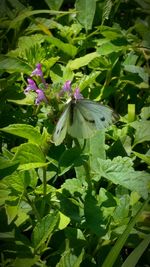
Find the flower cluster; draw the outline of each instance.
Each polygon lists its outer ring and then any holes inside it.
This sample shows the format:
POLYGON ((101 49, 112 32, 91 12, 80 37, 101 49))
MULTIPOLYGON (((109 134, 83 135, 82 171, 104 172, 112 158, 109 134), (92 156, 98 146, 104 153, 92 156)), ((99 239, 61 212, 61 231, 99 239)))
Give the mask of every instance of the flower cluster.
MULTIPOLYGON (((43 102, 47 103, 47 99, 43 90, 39 88, 38 87, 33 79, 29 78, 27 79, 28 83, 28 84, 24 91, 25 95, 26 94, 30 91, 34 91, 37 95, 36 99, 35 100, 35 104, 38 105, 42 102, 43 102)), ((36 66, 35 70, 33 70, 32 74, 31 72, 31 77, 36 76, 40 77, 41 81, 44 86, 45 90, 47 87, 47 85, 45 80, 43 76, 42 67, 42 66, 39 62, 36 66)))
POLYGON ((80 93, 80 89, 78 88, 76 88, 73 92, 71 86, 71 81, 69 80, 67 81, 66 81, 61 91, 60 90, 60 95, 63 95, 66 91, 68 94, 68 95, 72 97, 76 100, 83 99, 83 95, 80 93))

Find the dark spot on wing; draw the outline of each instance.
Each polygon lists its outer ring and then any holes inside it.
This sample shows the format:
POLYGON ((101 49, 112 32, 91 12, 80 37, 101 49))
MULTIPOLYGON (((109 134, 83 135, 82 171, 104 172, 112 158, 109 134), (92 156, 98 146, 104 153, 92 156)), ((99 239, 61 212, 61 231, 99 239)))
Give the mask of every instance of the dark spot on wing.
POLYGON ((90 120, 83 116, 86 121, 90 123, 93 123, 94 125, 95 121, 96 120, 90 120))
POLYGON ((101 121, 105 121, 105 117, 101 117, 100 119, 101 121))
POLYGON ((62 128, 57 130, 56 134, 59 134, 61 131, 62 133, 62 131, 64 127, 62 127, 62 128))

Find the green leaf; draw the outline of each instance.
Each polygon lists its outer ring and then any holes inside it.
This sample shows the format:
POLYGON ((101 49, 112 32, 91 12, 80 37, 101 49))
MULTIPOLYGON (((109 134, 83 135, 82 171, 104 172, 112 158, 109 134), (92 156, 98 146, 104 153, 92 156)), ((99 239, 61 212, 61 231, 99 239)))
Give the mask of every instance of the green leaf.
POLYGON ((131 123, 130 125, 136 130, 135 133, 135 137, 133 146, 134 146, 138 144, 146 141, 150 141, 150 121, 142 120, 144 121, 136 121, 131 123))
POLYGON ((112 43, 107 41, 107 42, 102 44, 101 46, 97 48, 97 51, 99 55, 108 55, 114 52, 115 52, 115 53, 123 50, 127 48, 126 47, 125 45, 118 45, 118 46, 112 43))
POLYGON ((65 53, 72 57, 74 57, 77 53, 77 48, 71 44, 62 42, 61 40, 55 37, 51 36, 47 37, 46 36, 45 40, 50 43, 57 47, 57 48, 61 50, 65 53))
POLYGON ((112 5, 113 5, 111 0, 106 0, 104 3, 103 11, 102 16, 102 25, 106 19, 108 20, 112 7, 112 5))
POLYGON ((45 0, 46 3, 51 10, 59 10, 63 2, 63 0, 45 0))
POLYGON ((75 59, 71 61, 70 60, 67 66, 68 67, 72 70, 78 69, 89 64, 93 59, 99 56, 100 55, 96 52, 91 52, 93 53, 86 54, 85 56, 78 58, 75 59))
POLYGON ((32 240, 33 245, 36 250, 46 242, 46 241, 51 235, 54 231, 58 225, 59 217, 59 213, 56 211, 50 214, 49 214, 41 219, 41 221, 37 223, 33 231, 32 240))
POLYGON ((146 120, 150 118, 150 107, 143 107, 141 111, 140 115, 143 120, 146 120))
POLYGON ((148 246, 150 242, 150 235, 147 235, 144 239, 131 253, 127 258, 124 263, 123 263, 121 267, 135 267, 138 262, 138 261, 148 246))
POLYGON ((61 230, 67 227, 70 222, 70 218, 62 213, 60 212, 59 211, 60 219, 59 223, 58 228, 61 230))
POLYGON ((84 253, 84 249, 82 249, 81 253, 79 255, 75 255, 71 249, 66 250, 64 253, 63 253, 61 258, 59 262, 57 263, 56 267, 80 267, 81 265, 81 263, 83 259, 84 253))
POLYGON ((107 231, 107 222, 105 218, 102 210, 98 202, 94 196, 92 196, 90 192, 87 192, 87 194, 85 198, 84 209, 85 216, 86 222, 86 227, 90 229, 93 233, 100 237, 105 235, 107 231))
POLYGON ((32 68, 22 60, 21 59, 5 56, 1 56, 0 59, 0 70, 2 71, 6 71, 10 73, 19 72, 19 73, 22 72, 26 74, 30 75, 30 74, 32 70, 32 68))
POLYGON ((93 22, 96 9, 96 0, 76 0, 75 6, 77 11, 77 18, 78 20, 83 26, 86 30, 87 31, 91 29, 92 27, 93 22))
POLYGON ((18 207, 17 203, 12 203, 14 202, 10 203, 10 201, 8 206, 6 203, 5 208, 6 211, 8 224, 10 224, 16 217, 18 213, 18 207))
POLYGON ((2 179, 4 177, 9 175, 14 172, 17 168, 19 163, 15 161, 12 161, 2 157, 0 157, 0 179, 2 179))
POLYGON ((13 159, 14 161, 18 161, 21 163, 19 164, 34 163, 45 163, 45 157, 42 151, 39 146, 36 145, 32 143, 26 143, 19 146, 17 151, 13 159))
POLYGON ((59 175, 61 175, 68 171, 70 169, 75 165, 81 165, 81 155, 80 157, 81 151, 77 147, 73 147, 75 148, 68 149, 63 152, 59 160, 59 175))
POLYGON ((14 266, 17 267, 28 267, 26 266, 30 267, 34 266, 39 260, 40 262, 40 256, 36 255, 35 256, 34 258, 22 258, 24 259, 20 258, 16 258, 14 262, 14 266))
POLYGON ((2 131, 15 135, 28 139, 28 141, 36 144, 41 144, 42 140, 42 136, 41 135, 36 128, 30 125, 24 124, 12 124, 8 126, 0 129, 2 131))
POLYGON ((125 157, 123 158, 119 156, 115 158, 112 161, 108 159, 109 160, 98 159, 99 167, 99 173, 95 175, 97 175, 102 176, 109 180, 115 184, 120 185, 132 191, 135 191, 139 193, 142 197, 146 199, 148 197, 148 193, 150 181, 150 176, 147 172, 143 171, 135 171, 132 166, 132 162, 130 158, 125 157))

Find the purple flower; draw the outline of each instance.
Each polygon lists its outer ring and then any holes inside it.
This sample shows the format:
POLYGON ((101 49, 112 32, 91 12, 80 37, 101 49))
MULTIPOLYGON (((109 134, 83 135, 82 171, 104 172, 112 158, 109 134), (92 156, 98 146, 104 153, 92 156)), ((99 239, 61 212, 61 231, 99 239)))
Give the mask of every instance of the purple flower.
POLYGON ((47 101, 46 97, 44 93, 41 89, 37 89, 36 91, 37 95, 35 102, 37 105, 41 104, 39 103, 43 101, 47 103, 47 101))
POLYGON ((29 78, 28 80, 27 78, 28 84, 28 85, 24 91, 25 94, 29 92, 31 90, 37 91, 36 90, 38 89, 35 82, 33 82, 35 81, 29 78))
POLYGON ((76 100, 83 99, 83 95, 80 93, 80 89, 78 88, 76 88, 73 94, 73 95, 75 99, 76 100))
POLYGON ((38 63, 37 65, 36 63, 36 67, 34 71, 33 69, 31 76, 35 76, 33 75, 38 76, 39 76, 43 78, 42 65, 43 64, 38 63))
POLYGON ((62 89, 64 89, 62 90, 66 92, 71 91, 71 81, 69 80, 67 81, 66 81, 62 89))

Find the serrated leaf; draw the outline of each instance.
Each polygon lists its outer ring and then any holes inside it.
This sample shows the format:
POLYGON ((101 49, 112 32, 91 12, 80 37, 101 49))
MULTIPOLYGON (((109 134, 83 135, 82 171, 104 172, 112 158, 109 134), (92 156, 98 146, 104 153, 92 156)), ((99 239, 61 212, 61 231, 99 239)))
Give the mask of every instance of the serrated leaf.
POLYGON ((18 73, 22 72, 28 74, 29 76, 32 71, 32 68, 22 60, 21 59, 5 56, 1 56, 0 59, 0 70, 10 72, 8 73, 20 72, 18 73))
POLYGON ((115 184, 120 185, 132 191, 138 192, 145 200, 148 196, 148 194, 150 186, 150 176, 147 172, 143 171, 135 171, 132 166, 132 162, 129 158, 125 157, 124 158, 117 156, 119 157, 114 158, 112 161, 108 159, 109 160, 98 159, 99 165, 99 176, 102 176, 109 180, 115 184))
POLYGON ((46 242, 47 238, 49 238, 52 233, 53 233, 56 228, 58 224, 59 218, 59 213, 56 211, 52 213, 47 215, 48 216, 43 217, 40 222, 38 222, 33 231, 32 240, 33 245, 36 250, 42 245, 46 242))
POLYGON ((42 140, 42 136, 41 135, 36 128, 30 125, 24 124, 12 124, 8 126, 0 129, 2 131, 15 135, 28 139, 28 141, 36 144, 41 144, 42 140))
POLYGON ((17 151, 13 159, 15 161, 19 161, 20 164, 35 163, 45 163, 45 157, 42 151, 39 146, 36 145, 32 143, 26 143, 19 146, 17 151))

